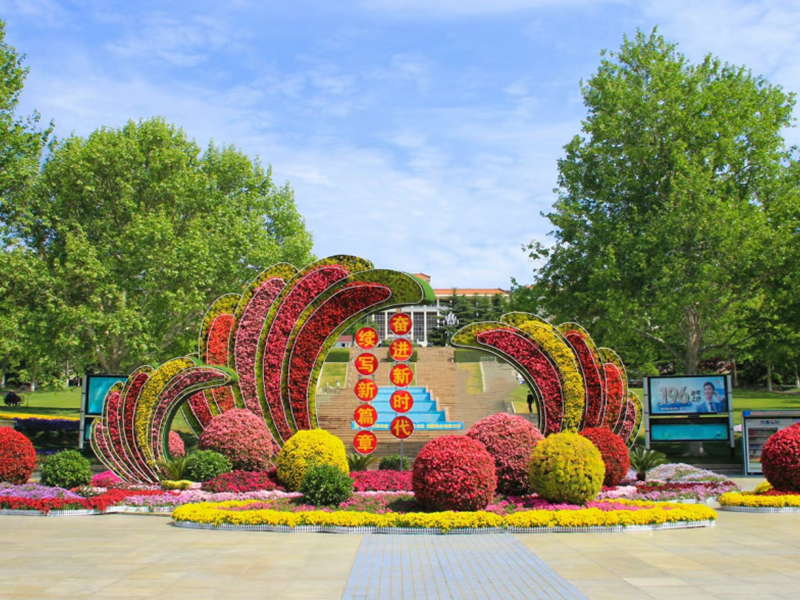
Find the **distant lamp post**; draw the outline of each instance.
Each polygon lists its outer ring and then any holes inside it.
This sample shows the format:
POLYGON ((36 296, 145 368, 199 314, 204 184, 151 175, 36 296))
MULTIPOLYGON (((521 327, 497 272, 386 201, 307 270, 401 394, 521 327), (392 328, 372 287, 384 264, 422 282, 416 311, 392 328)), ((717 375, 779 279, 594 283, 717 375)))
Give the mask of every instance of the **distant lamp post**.
MULTIPOLYGON (((444 319, 445 326, 447 329, 458 326, 459 320, 453 312, 448 312, 444 319)), ((447 340, 446 344, 450 346, 450 343, 453 333, 452 331, 447 331, 447 340)))

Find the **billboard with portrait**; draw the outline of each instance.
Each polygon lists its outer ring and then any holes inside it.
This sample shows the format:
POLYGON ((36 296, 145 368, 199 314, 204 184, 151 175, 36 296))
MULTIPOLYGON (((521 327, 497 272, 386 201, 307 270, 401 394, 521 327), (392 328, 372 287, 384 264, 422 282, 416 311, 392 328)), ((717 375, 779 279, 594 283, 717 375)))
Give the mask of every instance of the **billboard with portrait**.
POLYGON ((723 375, 699 375, 701 376, 657 377, 648 379, 649 394, 649 407, 651 415, 684 415, 719 414, 728 412, 727 378, 723 375))

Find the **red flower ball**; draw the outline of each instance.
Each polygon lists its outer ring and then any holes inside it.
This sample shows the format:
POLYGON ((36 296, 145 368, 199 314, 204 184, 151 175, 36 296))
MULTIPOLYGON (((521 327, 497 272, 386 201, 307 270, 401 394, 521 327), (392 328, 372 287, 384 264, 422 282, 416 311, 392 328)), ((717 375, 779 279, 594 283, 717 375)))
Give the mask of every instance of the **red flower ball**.
POLYGON ((168 437, 168 446, 170 455, 174 457, 177 456, 185 456, 185 445, 182 439, 178 433, 174 431, 170 431, 168 437))
POLYGON ((605 476, 603 485, 613 487, 617 486, 626 475, 630 467, 630 458, 628 449, 622 437, 616 434, 606 427, 586 428, 579 432, 581 436, 586 437, 600 450, 605 467, 605 476))
POLYGON ((497 413, 479 421, 468 431, 467 436, 482 443, 495 461, 498 492, 507 495, 526 495, 532 493, 529 482, 528 469, 533 449, 544 437, 538 429, 523 417, 504 413, 497 413))
POLYGON ((497 486, 497 480, 494 460, 483 444, 467 436, 455 435, 446 435, 428 442, 422 449, 414 462, 412 480, 412 485, 416 498, 426 509, 439 511, 443 510, 474 511, 484 509, 492 499, 497 486))
POLYGON ((800 422, 787 428, 780 430, 771 436, 764 445, 761 456, 761 462, 764 476, 774 489, 781 491, 800 491, 800 422))
POLYGON ((27 437, 9 427, 0 427, 0 481, 7 482, 18 485, 25 484, 31 476, 36 464, 36 453, 33 445, 27 437))
POLYGON ((200 438, 199 448, 216 451, 230 459, 234 469, 249 471, 260 471, 268 468, 273 449, 272 437, 263 420, 248 410, 242 409, 234 409, 216 416, 202 434, 200 438))

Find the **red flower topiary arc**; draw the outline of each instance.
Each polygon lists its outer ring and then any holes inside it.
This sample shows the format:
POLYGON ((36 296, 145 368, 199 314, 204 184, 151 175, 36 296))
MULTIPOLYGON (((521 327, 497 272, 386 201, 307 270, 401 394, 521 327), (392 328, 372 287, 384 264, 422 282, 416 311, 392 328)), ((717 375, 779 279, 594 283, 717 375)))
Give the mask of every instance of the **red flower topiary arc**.
POLYGON ((771 436, 764 445, 761 456, 761 463, 764 476, 774 489, 780 491, 800 491, 800 422, 787 428, 780 430, 771 436))
POLYGON ((482 443, 495 461, 497 477, 497 491, 506 495, 525 495, 531 493, 528 473, 531 454, 536 444, 545 438, 541 432, 531 423, 523 417, 506 413, 497 413, 479 421, 468 431, 467 436, 482 443))
POLYGON ((26 484, 36 466, 36 453, 33 445, 27 437, 11 428, 7 427, 0 427, 0 481, 8 482, 17 485, 26 484))
POLYGON ((605 426, 585 429, 578 434, 588 439, 597 447, 601 454, 605 467, 605 476, 603 484, 612 487, 617 486, 627 474, 630 467, 630 458, 628 449, 622 437, 616 434, 605 426))
POLYGON ((246 409, 234 409, 214 417, 201 436, 199 445, 201 449, 213 450, 229 458, 234 468, 246 471, 259 471, 267 468, 273 453, 273 443, 271 434, 263 420, 246 409))
POLYGON ((494 460, 483 444, 467 436, 455 435, 447 435, 432 440, 424 446, 415 460, 413 469, 412 484, 416 499, 428 510, 440 510, 475 511, 485 508, 492 499, 497 486, 497 480, 494 460))

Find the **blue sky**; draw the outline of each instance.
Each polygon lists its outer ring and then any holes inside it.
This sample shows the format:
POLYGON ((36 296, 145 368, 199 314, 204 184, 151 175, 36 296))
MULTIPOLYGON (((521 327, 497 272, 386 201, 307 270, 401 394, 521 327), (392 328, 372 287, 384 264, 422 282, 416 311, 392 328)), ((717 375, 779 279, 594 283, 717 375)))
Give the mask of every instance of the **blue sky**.
MULTIPOLYGON (((56 123, 56 135, 86 134, 101 126, 119 126, 128 120, 162 115, 199 141, 232 144, 272 165, 275 180, 293 185, 298 206, 314 236, 317 256, 348 252, 371 259, 378 266, 431 274, 435 287, 508 287, 510 276, 528 283, 533 267, 520 246, 534 239, 545 241, 551 225, 541 215, 555 200, 556 162, 585 115, 578 83, 597 70, 601 48, 615 49, 639 27, 648 32, 655 26, 693 61, 710 52, 726 61, 747 66, 790 91, 800 90, 800 1, 676 0, 394 0, 258 2, 254 1, 124 1, 0 0, 0 17, 7 22, 7 41, 26 54, 30 73, 20 107, 23 114, 35 109, 56 123)), ((797 129, 786 134, 791 144, 800 142, 797 129)))

